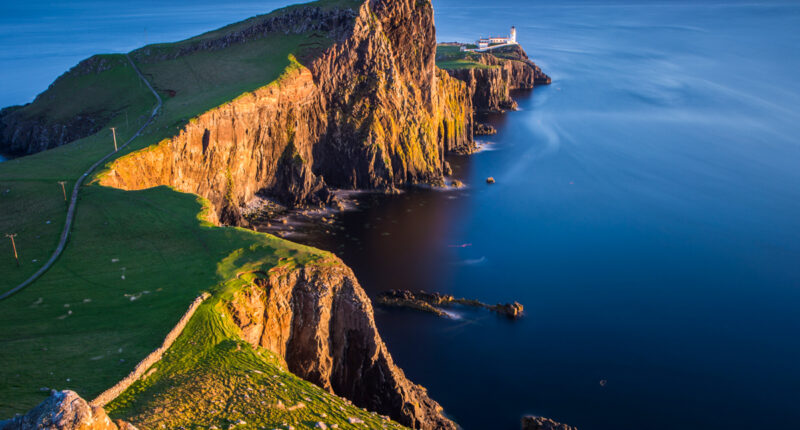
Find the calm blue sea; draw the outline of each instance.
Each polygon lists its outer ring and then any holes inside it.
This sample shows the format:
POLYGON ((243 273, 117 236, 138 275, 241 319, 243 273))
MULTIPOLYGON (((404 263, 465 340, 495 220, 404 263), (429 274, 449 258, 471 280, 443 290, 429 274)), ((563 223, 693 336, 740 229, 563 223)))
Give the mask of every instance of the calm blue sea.
MULTIPOLYGON (((469 185, 461 192, 415 190, 394 197, 366 197, 363 209, 336 218, 346 230, 337 236, 313 234, 301 240, 338 252, 354 269, 370 295, 392 288, 425 289, 493 302, 520 301, 526 306, 526 317, 515 323, 485 312, 458 309, 458 320, 446 320, 414 312, 376 307, 376 320, 395 359, 411 379, 422 384, 465 429, 516 429, 521 414, 541 414, 588 430, 798 428, 800 417, 800 144, 800 7, 797 3, 647 2, 570 3, 499 0, 488 6, 476 0, 435 0, 439 40, 468 40, 516 26, 525 49, 554 79, 553 85, 518 95, 521 111, 485 118, 499 129, 480 154, 452 160, 458 176, 469 185), (491 187, 483 182, 488 175, 498 179, 491 187)), ((62 71, 92 53, 129 51, 146 42, 176 40, 270 9, 281 2, 240 2, 224 4, 204 0, 166 5, 161 2, 27 2, 4 6, 0 18, 0 106, 28 101, 62 71)))

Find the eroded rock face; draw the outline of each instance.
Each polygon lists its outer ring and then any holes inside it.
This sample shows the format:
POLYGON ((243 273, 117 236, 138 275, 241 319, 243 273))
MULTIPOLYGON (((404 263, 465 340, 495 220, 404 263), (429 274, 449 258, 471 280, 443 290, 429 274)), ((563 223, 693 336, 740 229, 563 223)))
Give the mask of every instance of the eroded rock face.
POLYGON ((481 54, 476 61, 492 68, 471 68, 448 70, 449 75, 465 82, 469 88, 474 108, 480 112, 493 112, 517 109, 517 103, 510 97, 510 91, 522 89, 532 89, 537 85, 543 85, 550 84, 551 80, 541 69, 532 62, 522 48, 517 45, 495 50, 493 54, 481 54))
POLYGON ((429 397, 424 388, 410 382, 396 365, 379 335, 374 321, 371 303, 350 269, 335 257, 298 269, 274 268, 255 283, 236 294, 228 306, 236 323, 241 327, 244 339, 253 345, 266 348, 284 357, 290 370, 295 374, 372 411, 389 416, 402 424, 421 429, 456 429, 455 424, 444 416, 441 406, 429 397))
POLYGON ((562 424, 548 418, 532 416, 527 416, 522 418, 521 425, 522 430, 577 430, 577 428, 564 424, 562 424))
POLYGON ((7 421, 0 421, 0 430, 23 430, 38 429, 61 430, 137 430, 131 423, 120 421, 115 422, 110 419, 102 408, 91 406, 75 392, 66 390, 64 391, 54 391, 46 400, 26 414, 7 421))
POLYGON ((339 188, 391 189, 413 183, 442 183, 446 152, 468 152, 474 149, 471 100, 466 85, 435 68, 435 36, 432 7, 429 0, 370 0, 362 4, 349 23, 342 19, 330 20, 329 25, 343 25, 348 35, 305 66, 298 67, 278 81, 201 115, 185 127, 176 137, 117 161, 100 183, 129 190, 167 185, 208 198, 216 210, 217 219, 236 225, 238 208, 258 193, 268 194, 292 206, 330 204, 329 185, 339 188))

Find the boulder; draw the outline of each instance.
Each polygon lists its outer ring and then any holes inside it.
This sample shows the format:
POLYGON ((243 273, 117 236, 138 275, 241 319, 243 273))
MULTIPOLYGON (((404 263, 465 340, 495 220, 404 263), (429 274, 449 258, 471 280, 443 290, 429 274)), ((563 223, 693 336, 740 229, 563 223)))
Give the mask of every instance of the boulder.
POLYGON ((37 429, 60 430, 137 430, 135 426, 123 421, 113 422, 101 407, 95 407, 91 406, 75 392, 70 390, 58 391, 53 390, 48 398, 26 414, 6 421, 0 421, 0 430, 20 430, 37 429))

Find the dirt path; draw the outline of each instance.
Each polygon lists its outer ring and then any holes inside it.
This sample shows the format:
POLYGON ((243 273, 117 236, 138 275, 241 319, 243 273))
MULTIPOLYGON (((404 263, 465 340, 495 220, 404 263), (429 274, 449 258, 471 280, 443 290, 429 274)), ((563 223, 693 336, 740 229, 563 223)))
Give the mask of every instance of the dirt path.
MULTIPOLYGON (((32 283, 48 270, 49 270, 64 250, 68 240, 75 214, 78 195, 80 187, 88 176, 99 166, 118 153, 117 151, 108 154, 96 162, 78 178, 73 188, 63 231, 57 247, 48 261, 36 272, 29 278, 17 286, 6 292, 0 295, 0 300, 3 300, 20 291, 32 283)), ((130 63, 134 70, 140 78, 147 86, 157 99, 157 103, 151 115, 147 121, 129 140, 119 147, 120 150, 128 146, 132 141, 138 137, 147 126, 151 124, 162 106, 162 100, 152 86, 142 74, 136 66, 130 56, 126 55, 130 63)))

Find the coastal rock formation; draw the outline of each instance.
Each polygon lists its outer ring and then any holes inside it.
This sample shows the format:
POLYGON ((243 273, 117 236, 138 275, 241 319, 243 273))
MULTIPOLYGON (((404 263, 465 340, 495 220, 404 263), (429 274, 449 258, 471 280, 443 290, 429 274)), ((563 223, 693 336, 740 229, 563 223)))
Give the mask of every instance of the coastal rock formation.
POLYGON ((112 421, 101 407, 92 407, 75 392, 67 390, 58 392, 54 390, 48 398, 25 415, 16 417, 10 420, 0 421, 0 430, 19 430, 40 429, 63 430, 136 430, 135 426, 123 421, 112 421))
POLYGON ((577 428, 568 425, 562 424, 547 418, 532 416, 524 416, 521 421, 521 426, 522 430, 577 430, 577 428))
POLYGON ((510 318, 515 319, 522 317, 524 309, 523 305, 517 302, 502 304, 491 305, 475 300, 453 297, 455 296, 436 293, 429 293, 424 291, 414 292, 407 290, 390 290, 390 291, 382 293, 377 297, 377 302, 385 305, 406 307, 432 313, 446 318, 448 314, 435 306, 446 306, 456 304, 487 309, 510 318))
POLYGON ((499 112, 517 109, 517 104, 510 96, 510 90, 532 89, 537 85, 546 85, 551 83, 551 79, 536 65, 529 58, 522 48, 518 44, 508 47, 500 48, 488 53, 481 53, 473 60, 488 67, 475 67, 448 69, 450 75, 466 83, 472 97, 472 103, 477 112, 499 112))
POLYGON ((478 136, 479 135, 493 135, 497 133, 497 130, 493 126, 486 124, 476 122, 474 128, 474 135, 478 136))
POLYGON ((444 416, 441 406, 429 397, 424 388, 410 382, 394 363, 378 332, 374 321, 371 303, 350 269, 335 257, 298 269, 277 267, 264 274, 253 284, 237 292, 228 306, 235 322, 241 328, 243 338, 254 346, 264 347, 284 357, 291 372, 327 390, 347 398, 360 407, 388 416, 407 426, 423 429, 456 429, 455 424, 444 416))
POLYGON ((0 152, 16 155, 26 155, 57 147, 92 134, 98 131, 107 120, 106 117, 88 115, 79 115, 60 122, 51 122, 45 121, 40 117, 29 117, 17 114, 21 107, 11 107, 0 110, 0 152))
MULTIPOLYGON (((332 197, 327 186, 391 190, 395 187, 418 183, 443 183, 444 155, 449 152, 469 152, 474 149, 471 100, 465 84, 434 67, 436 46, 432 7, 429 0, 370 0, 363 3, 349 23, 342 19, 331 20, 331 25, 346 26, 332 33, 348 35, 304 66, 297 63, 277 81, 203 114, 191 121, 176 136, 153 147, 132 154, 115 162, 100 183, 127 190, 166 185, 209 198, 221 223, 240 224, 239 208, 257 193, 273 196, 290 206, 323 205, 331 203, 332 197)), ((224 36, 224 41, 207 43, 212 47, 236 42, 237 36, 224 36)))

